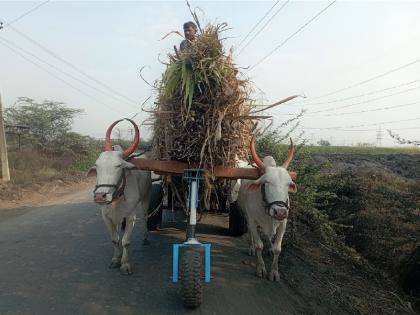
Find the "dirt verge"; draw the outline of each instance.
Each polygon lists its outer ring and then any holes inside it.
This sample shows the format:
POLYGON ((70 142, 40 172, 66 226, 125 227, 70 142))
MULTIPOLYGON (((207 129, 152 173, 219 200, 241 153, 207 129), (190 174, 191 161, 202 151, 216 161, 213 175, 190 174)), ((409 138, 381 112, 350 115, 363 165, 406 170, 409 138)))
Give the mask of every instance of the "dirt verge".
POLYGON ((76 175, 64 180, 54 180, 40 184, 18 185, 11 183, 6 183, 0 184, 0 209, 12 209, 24 207, 29 207, 42 206, 67 200, 80 194, 93 187, 95 180, 94 178, 87 178, 83 175, 76 175))

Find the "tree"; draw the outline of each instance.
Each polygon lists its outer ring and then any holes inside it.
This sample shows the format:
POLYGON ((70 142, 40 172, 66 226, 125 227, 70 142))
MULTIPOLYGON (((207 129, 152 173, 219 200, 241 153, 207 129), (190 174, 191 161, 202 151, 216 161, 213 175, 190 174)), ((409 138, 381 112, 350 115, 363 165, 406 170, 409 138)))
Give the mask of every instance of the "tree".
POLYGON ((331 145, 329 141, 321 139, 322 140, 320 140, 316 143, 320 146, 329 146, 331 145))
POLYGON ((32 99, 27 97, 19 97, 17 102, 13 106, 6 109, 5 112, 5 119, 9 124, 20 125, 24 125, 29 127, 28 137, 33 144, 43 147, 49 145, 61 143, 64 141, 66 134, 70 131, 75 117, 83 113, 83 109, 76 109, 67 107, 65 103, 46 100, 41 103, 39 103, 32 99))

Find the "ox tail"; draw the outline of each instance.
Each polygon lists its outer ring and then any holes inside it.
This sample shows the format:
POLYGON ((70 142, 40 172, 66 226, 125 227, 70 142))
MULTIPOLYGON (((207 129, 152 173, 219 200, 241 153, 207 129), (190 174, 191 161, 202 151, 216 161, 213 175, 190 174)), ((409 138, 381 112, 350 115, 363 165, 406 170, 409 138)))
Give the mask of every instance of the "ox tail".
POLYGON ((126 227, 126 218, 124 217, 122 222, 121 225, 121 230, 124 231, 126 227))

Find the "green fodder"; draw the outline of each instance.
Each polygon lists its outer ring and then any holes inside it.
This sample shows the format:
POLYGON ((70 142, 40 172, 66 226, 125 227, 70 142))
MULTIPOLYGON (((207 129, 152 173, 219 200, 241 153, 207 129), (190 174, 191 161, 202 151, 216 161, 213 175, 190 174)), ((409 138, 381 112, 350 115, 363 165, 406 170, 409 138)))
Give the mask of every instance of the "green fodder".
POLYGON ((154 134, 153 145, 157 158, 178 160, 210 167, 218 165, 235 166, 235 156, 242 158, 246 156, 255 123, 253 121, 254 117, 250 116, 251 105, 250 96, 250 88, 247 80, 238 79, 239 72, 232 59, 232 51, 226 54, 219 35, 226 29, 226 24, 219 25, 208 25, 186 49, 169 55, 169 63, 158 88, 159 96, 153 111, 154 121, 154 134))

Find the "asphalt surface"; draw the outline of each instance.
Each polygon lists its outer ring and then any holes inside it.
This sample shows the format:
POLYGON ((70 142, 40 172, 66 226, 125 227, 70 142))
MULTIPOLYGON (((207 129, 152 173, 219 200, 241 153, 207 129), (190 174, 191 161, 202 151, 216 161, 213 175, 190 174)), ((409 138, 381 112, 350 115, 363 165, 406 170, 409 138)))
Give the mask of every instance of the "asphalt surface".
MULTIPOLYGON (((1 257, 0 280, 0 314, 213 314, 310 314, 311 306, 284 281, 274 283, 255 277, 253 259, 246 255, 246 243, 244 239, 228 237, 222 223, 214 225, 205 224, 200 226, 200 240, 213 243, 212 258, 212 283, 205 285, 203 305, 196 310, 185 310, 180 295, 180 285, 171 283, 171 244, 179 241, 185 235, 183 231, 172 228, 150 233, 150 245, 142 245, 140 229, 135 227, 131 248, 130 260, 133 271, 131 276, 120 275, 118 269, 108 269, 112 254, 112 245, 97 206, 90 201, 87 193, 79 198, 42 207, 8 210, 0 208, 0 243, 1 257)), ((219 217, 215 221, 227 221, 219 217)))

